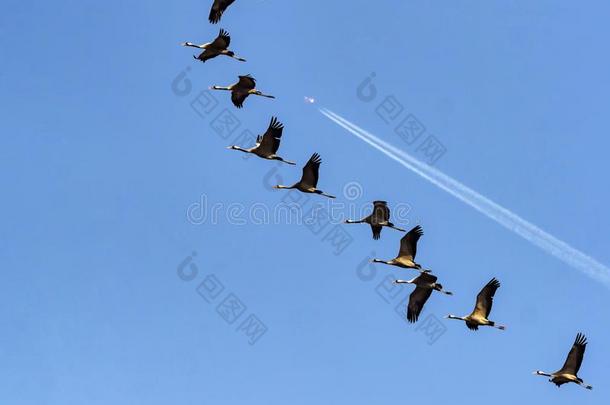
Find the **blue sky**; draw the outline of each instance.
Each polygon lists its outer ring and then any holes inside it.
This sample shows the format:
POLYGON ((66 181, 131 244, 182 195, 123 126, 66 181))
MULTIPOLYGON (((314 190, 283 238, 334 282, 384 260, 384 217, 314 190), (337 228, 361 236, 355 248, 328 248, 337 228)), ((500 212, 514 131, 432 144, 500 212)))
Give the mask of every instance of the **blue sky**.
POLYGON ((608 56, 608 2, 459 2, 371 1, 331 2, 236 1, 217 26, 206 22, 210 1, 148 2, 8 1, 0 16, 2 124, 0 178, 3 185, 0 299, 0 363, 0 397, 9 404, 230 404, 391 403, 421 400, 511 404, 527 395, 529 403, 600 404, 608 397, 605 374, 610 366, 608 289, 526 242, 361 142, 318 113, 316 107, 325 106, 418 158, 417 145, 407 145, 375 111, 390 94, 405 108, 400 119, 411 113, 447 150, 435 164, 439 169, 605 264, 610 264, 606 230, 610 227, 607 154, 608 56), (276 207, 287 194, 267 187, 277 176, 289 184, 314 151, 323 157, 319 187, 358 207, 379 198, 411 209, 400 225, 425 227, 417 256, 455 296, 432 295, 423 317, 438 318, 447 331, 433 343, 420 327, 404 323, 394 309, 411 288, 392 298, 382 292, 385 278, 410 278, 414 272, 378 266, 373 274, 362 262, 372 255, 390 259, 396 252, 401 234, 386 229, 375 242, 365 226, 344 227, 353 240, 340 255, 325 237, 330 227, 317 232, 295 223, 237 224, 222 214, 218 221, 189 221, 186 211, 202 198, 228 212, 234 205, 276 207), (280 152, 300 165, 294 168, 252 158, 225 149, 242 130, 262 133, 274 114, 286 125, 280 152), (211 84, 228 85, 245 72, 256 76, 260 88, 278 99, 249 98, 242 111, 231 107, 227 93, 213 94, 218 103, 210 114, 199 116, 190 103, 211 84), (474 333, 458 322, 440 319, 446 314, 469 314, 479 289, 494 275, 501 281, 491 318, 509 326, 506 332, 486 328, 474 333), (577 331, 585 332, 590 342, 580 374, 595 390, 566 385, 559 389, 531 371, 560 369, 577 331), (178 46, 181 41, 206 42, 222 27, 231 32, 233 49, 249 62, 217 59, 203 65, 192 60, 192 50, 178 46), (224 140, 211 123, 226 107, 241 125, 224 140), (233 296, 246 308, 232 324, 224 320, 216 308, 233 296), (239 326, 254 314, 268 329, 253 345, 239 326), (373 72, 377 98, 367 103, 357 96, 357 87, 373 72), (225 287, 208 303, 198 292, 212 280, 225 287), (177 274, 194 251, 191 262, 194 280, 184 281, 177 274), (357 181, 361 191, 354 201, 344 197, 344 186, 357 181), (188 94, 176 95, 176 77, 191 84, 188 94), (304 103, 304 96, 315 97, 315 105, 304 103))

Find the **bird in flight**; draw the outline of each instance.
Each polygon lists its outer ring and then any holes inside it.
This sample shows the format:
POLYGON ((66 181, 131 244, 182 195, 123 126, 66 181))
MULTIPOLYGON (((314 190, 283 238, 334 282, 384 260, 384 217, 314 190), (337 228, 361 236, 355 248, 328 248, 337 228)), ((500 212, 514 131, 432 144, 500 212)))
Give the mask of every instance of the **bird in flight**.
POLYGON ((563 384, 573 382, 587 389, 591 390, 593 387, 587 384, 580 378, 577 375, 582 363, 587 343, 586 337, 582 334, 578 333, 573 344, 571 349, 563 366, 560 370, 553 373, 547 373, 540 371, 533 372, 534 374, 549 377, 549 381, 555 384, 559 387, 563 384))
POLYGON ((294 166, 297 163, 286 160, 276 154, 279 148, 284 127, 283 124, 278 121, 276 117, 272 117, 267 131, 262 135, 257 136, 256 145, 251 148, 245 149, 235 145, 229 146, 228 149, 237 150, 242 152, 254 154, 264 159, 277 160, 294 166))
POLYGON ((238 76, 240 80, 236 83, 226 87, 220 86, 212 86, 211 89, 216 90, 223 90, 231 92, 231 99, 233 104, 238 108, 242 108, 245 100, 249 95, 255 95, 270 98, 275 98, 274 96, 265 94, 255 88, 256 86, 256 80, 252 76, 248 75, 244 75, 242 76, 238 76))
POLYGON ((214 0, 210 10, 209 19, 210 23, 215 24, 219 22, 222 16, 225 11, 235 0, 214 0))
POLYGON ((273 188, 282 189, 296 189, 304 193, 313 193, 322 195, 332 199, 337 198, 334 196, 326 193, 321 190, 317 189, 317 185, 319 177, 319 168, 322 161, 318 153, 314 153, 302 170, 302 176, 299 182, 296 183, 291 186, 277 185, 273 188))
POLYGON ((388 261, 377 259, 373 259, 372 262, 396 266, 403 268, 407 268, 419 270, 421 272, 429 273, 430 269, 422 269, 422 266, 414 261, 416 254, 418 241, 423 234, 422 226, 418 225, 410 230, 406 235, 401 238, 399 251, 397 257, 388 261))
POLYGON ((431 295, 433 291, 438 291, 447 295, 453 295, 453 292, 445 291, 440 283, 437 283, 437 277, 428 273, 420 273, 418 276, 410 280, 395 280, 394 284, 414 284, 417 286, 410 295, 407 307, 407 318, 410 323, 413 323, 417 321, 422 310, 425 304, 431 295))
POLYGON ((204 50, 197 56, 193 55, 193 58, 204 62, 220 55, 224 55, 235 59, 244 62, 247 60, 236 56, 234 52, 229 50, 228 49, 231 39, 229 34, 225 29, 221 29, 217 37, 211 42, 199 45, 189 42, 185 42, 181 44, 182 46, 198 48, 204 50))
POLYGON ((493 302, 493 298, 497 289, 501 286, 497 279, 492 278, 477 295, 475 308, 469 316, 461 317, 450 315, 446 316, 447 319, 453 319, 465 321, 467 327, 472 330, 478 330, 478 326, 489 326, 497 328, 504 331, 506 327, 502 325, 498 325, 494 322, 489 320, 488 317, 491 311, 493 302))
POLYGON ((383 227, 389 227, 404 232, 406 230, 396 227, 393 223, 389 222, 390 216, 390 212, 386 201, 373 201, 373 212, 368 216, 360 220, 346 220, 345 223, 349 224, 362 223, 366 223, 370 225, 373 235, 373 240, 378 240, 380 237, 381 231, 383 227))

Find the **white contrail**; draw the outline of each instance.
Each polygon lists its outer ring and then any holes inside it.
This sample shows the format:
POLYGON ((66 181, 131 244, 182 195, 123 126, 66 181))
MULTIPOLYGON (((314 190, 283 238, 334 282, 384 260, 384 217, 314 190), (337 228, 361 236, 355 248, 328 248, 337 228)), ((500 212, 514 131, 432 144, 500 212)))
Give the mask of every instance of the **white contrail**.
POLYGON ((384 154, 452 195, 540 248, 593 278, 604 283, 610 287, 610 269, 593 258, 574 248, 501 206, 454 179, 448 176, 439 170, 416 159, 405 152, 389 144, 340 116, 325 108, 320 108, 320 112, 334 122, 384 154))

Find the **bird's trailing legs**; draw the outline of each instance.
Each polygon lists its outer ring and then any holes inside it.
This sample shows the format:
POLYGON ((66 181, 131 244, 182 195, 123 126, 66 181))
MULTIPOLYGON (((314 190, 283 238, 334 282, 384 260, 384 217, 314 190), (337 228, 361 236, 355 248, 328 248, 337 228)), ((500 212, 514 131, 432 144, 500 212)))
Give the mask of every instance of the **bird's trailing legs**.
POLYGON ((269 98, 275 99, 275 96, 262 93, 261 91, 256 90, 252 90, 248 93, 250 94, 264 97, 269 98))
POLYGON ((296 162, 286 160, 281 157, 277 156, 276 156, 271 159, 276 160, 277 160, 290 165, 296 165, 296 162))
POLYGON ((331 195, 324 192, 320 190, 315 190, 314 193, 330 198, 335 200, 336 196, 331 195))
POLYGON ((489 321, 489 326, 491 326, 500 330, 506 330, 506 326, 504 325, 496 325, 495 322, 491 321, 489 321))
POLYGON ((386 222, 386 223, 380 225, 385 226, 402 232, 406 232, 406 230, 398 227, 394 225, 394 224, 390 222, 386 222))
POLYGON ((239 57, 234 54, 228 54, 229 57, 230 55, 230 57, 242 62, 246 62, 246 59, 239 57))
POLYGON ((593 388, 592 386, 585 383, 583 382, 585 381, 578 381, 577 383, 582 387, 588 389, 588 390, 592 390, 593 388))
POLYGON ((437 285, 438 288, 435 288, 435 290, 447 295, 453 295, 453 293, 449 291, 444 290, 442 286, 439 286, 437 285))

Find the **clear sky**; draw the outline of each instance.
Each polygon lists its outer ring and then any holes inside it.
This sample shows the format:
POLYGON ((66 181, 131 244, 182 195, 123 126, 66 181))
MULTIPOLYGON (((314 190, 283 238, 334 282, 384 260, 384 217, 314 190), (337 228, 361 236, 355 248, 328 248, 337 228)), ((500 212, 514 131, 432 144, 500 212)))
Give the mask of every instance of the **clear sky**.
MULTIPOLYGON (((0 257, 0 402, 8 404, 391 404, 425 400, 430 403, 513 404, 518 401, 545 404, 607 404, 610 345, 608 289, 503 228, 360 141, 320 114, 316 107, 326 107, 420 159, 427 159, 419 145, 432 134, 445 150, 434 166, 605 264, 610 264, 607 231, 610 227, 607 149, 610 57, 607 50, 609 2, 503 1, 318 1, 236 0, 217 26, 206 22, 211 1, 4 1, 0 17, 0 76, 1 96, 0 181, 3 188, 0 257), (269 188, 276 180, 290 185, 313 151, 323 156, 319 188, 338 196, 337 202, 360 208, 377 199, 388 200, 398 226, 424 226, 417 259, 435 273, 454 297, 433 294, 418 325, 407 325, 395 309, 413 287, 387 290, 386 280, 413 277, 414 271, 365 264, 372 255, 388 259, 396 254, 401 233, 386 229, 376 242, 365 225, 334 226, 344 211, 332 212, 332 221, 302 224, 262 220, 251 212, 273 211, 290 193, 269 188), (225 149, 245 130, 262 133, 274 114, 286 125, 280 154, 299 163, 295 168, 253 158, 225 149), (558 388, 531 372, 559 370, 578 331, 586 333, 590 341, 580 374, 595 389, 589 392, 573 384, 558 388), (470 313, 478 290, 495 275, 501 282, 490 318, 508 326, 505 332, 487 327, 472 333, 461 323, 441 317, 470 313), (232 34, 232 48, 248 62, 218 58, 202 64, 191 59, 194 50, 178 46, 181 41, 208 42, 223 27, 232 34), (256 77, 260 89, 278 99, 248 98, 242 111, 232 107, 227 93, 201 93, 211 85, 228 85, 247 72, 256 77), (408 116, 426 129, 403 139, 394 130, 408 116), (374 93, 359 93, 359 85, 373 74, 374 93), (335 245, 338 230, 347 232, 347 245, 335 245), (237 119, 228 134, 219 124, 237 119), (382 103, 393 95, 393 109, 382 103)), ((302 203, 305 213, 324 198, 314 195, 302 203)))

